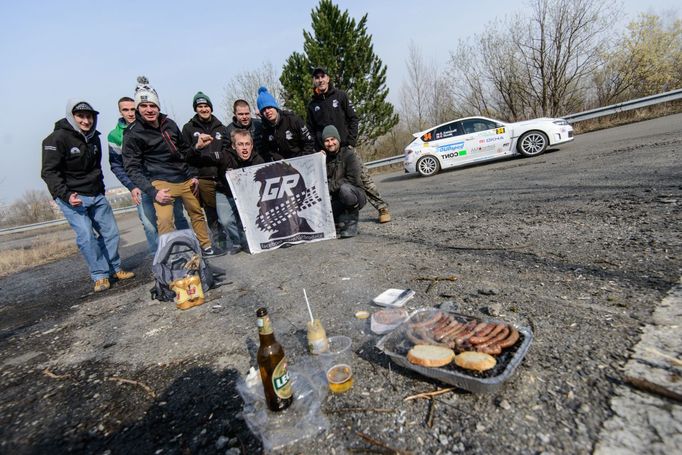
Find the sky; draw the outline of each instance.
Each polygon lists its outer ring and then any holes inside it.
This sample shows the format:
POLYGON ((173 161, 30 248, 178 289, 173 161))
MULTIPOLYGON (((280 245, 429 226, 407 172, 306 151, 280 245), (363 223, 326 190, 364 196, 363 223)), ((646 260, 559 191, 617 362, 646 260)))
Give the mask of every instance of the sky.
MULTIPOLYGON (((169 113, 181 128, 193 115, 192 98, 199 89, 211 97, 217 117, 224 121, 227 113, 218 105, 224 103, 226 83, 238 73, 259 68, 268 61, 279 71, 292 51, 302 51, 304 29, 311 31, 310 14, 318 0, 237 2, 205 0, 197 3, 172 0, 136 2, 125 0, 95 2, 75 0, 48 1, 25 0, 21 2, 3 1, 0 7, 0 90, 0 204, 9 204, 29 190, 47 189, 40 177, 42 140, 53 131, 54 123, 65 115, 65 106, 69 98, 84 98, 99 111, 98 126, 105 151, 107 135, 119 117, 116 102, 122 96, 132 96, 138 75, 146 75, 159 94, 162 112, 169 113)), ((358 20, 365 13, 375 52, 387 66, 387 85, 394 104, 406 76, 405 61, 409 45, 414 42, 426 59, 445 63, 458 41, 482 32, 495 19, 527 10, 527 1, 479 0, 472 2, 445 0, 337 0, 337 5, 358 20)), ((681 16, 680 0, 623 0, 619 28, 642 12, 681 16)), ((107 189, 120 185, 109 169, 106 152, 102 163, 107 189)))

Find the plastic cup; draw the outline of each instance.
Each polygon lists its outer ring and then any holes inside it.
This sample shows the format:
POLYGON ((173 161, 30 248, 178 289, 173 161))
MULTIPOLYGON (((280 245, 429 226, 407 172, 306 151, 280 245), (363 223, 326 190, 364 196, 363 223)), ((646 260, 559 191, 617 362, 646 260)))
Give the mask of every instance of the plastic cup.
POLYGON ((346 336, 333 336, 328 338, 329 344, 329 348, 327 352, 319 354, 328 384, 329 388, 332 393, 342 393, 350 389, 353 384, 353 378, 351 360, 351 346, 352 342, 350 338, 346 336))

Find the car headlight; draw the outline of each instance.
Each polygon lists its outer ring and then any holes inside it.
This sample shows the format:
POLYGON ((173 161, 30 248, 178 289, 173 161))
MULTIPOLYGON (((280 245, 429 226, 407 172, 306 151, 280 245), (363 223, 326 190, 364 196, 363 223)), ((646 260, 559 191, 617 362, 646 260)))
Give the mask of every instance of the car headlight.
POLYGON ((566 126, 570 124, 565 120, 563 119, 559 119, 552 122, 556 125, 562 126, 566 126))

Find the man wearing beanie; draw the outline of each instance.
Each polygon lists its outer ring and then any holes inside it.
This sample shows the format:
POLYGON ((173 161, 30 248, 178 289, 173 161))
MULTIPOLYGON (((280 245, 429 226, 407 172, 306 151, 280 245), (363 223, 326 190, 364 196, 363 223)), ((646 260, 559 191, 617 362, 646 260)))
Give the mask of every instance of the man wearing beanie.
MULTIPOLYGON (((209 227, 213 235, 213 241, 222 248, 226 240, 226 235, 220 224, 216 206, 216 185, 219 177, 216 163, 220 161, 221 155, 226 154, 229 146, 229 135, 225 126, 212 114, 213 106, 209 97, 200 91, 193 97, 193 107, 196 115, 183 126, 182 133, 187 143, 195 146, 200 135, 205 134, 212 137, 211 143, 202 149, 199 155, 190 157, 189 164, 197 170, 199 185, 199 200, 204 209, 209 227)), ((240 251, 239 242, 239 237, 231 239, 231 245, 228 252, 234 254, 240 251)))
POLYGON ((341 146, 341 137, 336 127, 328 124, 323 130, 321 136, 326 154, 328 184, 331 200, 333 214, 338 235, 342 238, 349 238, 358 235, 358 227, 359 211, 366 203, 366 196, 362 187, 361 172, 362 163, 352 149, 348 147, 341 146))
MULTIPOLYGON (((108 135, 109 155, 109 160, 111 171, 119 181, 123 185, 130 191, 132 200, 136 204, 138 215, 143 227, 147 241, 150 254, 154 257, 158 244, 158 236, 156 222, 156 216, 153 201, 148 195, 136 187, 125 171, 123 163, 122 151, 123 133, 127 126, 135 121, 135 107, 134 100, 129 97, 121 97, 118 102, 118 108, 121 115, 115 127, 108 135)), ((185 218, 180 200, 176 200, 174 204, 174 215, 176 229, 188 229, 189 227, 185 218)))
MULTIPOLYGON (((358 134, 359 119, 346 93, 332 85, 326 67, 315 67, 312 72, 313 86, 314 86, 312 98, 307 107, 307 125, 310 132, 315 137, 317 150, 322 149, 322 132, 324 127, 328 125, 334 125, 340 133, 341 145, 355 148, 358 134)), ((370 202, 379 212, 379 222, 384 223, 392 221, 388 206, 381 196, 366 166, 362 163, 362 185, 370 202)))
POLYGON ((66 109, 66 117, 56 122, 54 131, 42 142, 42 162, 41 177, 45 181, 52 196, 72 228, 76 234, 76 243, 88 266, 96 293, 110 288, 109 279, 123 280, 134 277, 134 273, 123 270, 118 250, 119 244, 119 231, 110 205, 104 195, 105 191, 101 166, 102 151, 99 133, 96 129, 98 113, 85 101, 69 102, 66 109))
POLYGON ((187 161, 187 157, 200 154, 200 150, 211 144, 213 138, 205 134, 199 134, 195 147, 186 142, 176 123, 161 112, 158 95, 146 78, 140 77, 135 91, 136 121, 124 131, 123 154, 125 170, 135 185, 154 199, 154 205, 157 217, 157 224, 159 235, 174 231, 173 216, 173 203, 176 198, 181 198, 191 221, 192 227, 202 248, 204 256, 210 257, 225 254, 221 249, 212 246, 203 212, 194 192, 198 185, 197 179, 192 177, 187 161))
POLYGON ((315 153, 314 142, 303 120, 293 112, 281 110, 275 98, 268 92, 266 87, 260 87, 258 91, 257 106, 263 120, 264 158, 267 162, 295 157, 315 153))

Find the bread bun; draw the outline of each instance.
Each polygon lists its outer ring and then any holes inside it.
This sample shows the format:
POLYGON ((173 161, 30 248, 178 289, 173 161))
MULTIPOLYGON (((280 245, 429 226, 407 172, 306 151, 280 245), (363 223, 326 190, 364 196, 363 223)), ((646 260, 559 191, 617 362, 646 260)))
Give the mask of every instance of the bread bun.
POLYGON ((440 367, 449 364, 455 357, 454 351, 447 347, 422 344, 415 345, 408 353, 407 356, 408 361, 414 364, 429 367, 440 367))
POLYGON ((463 368, 480 372, 488 370, 492 368, 496 365, 496 359, 492 356, 488 354, 474 351, 465 351, 455 356, 455 364, 460 367, 463 368))

